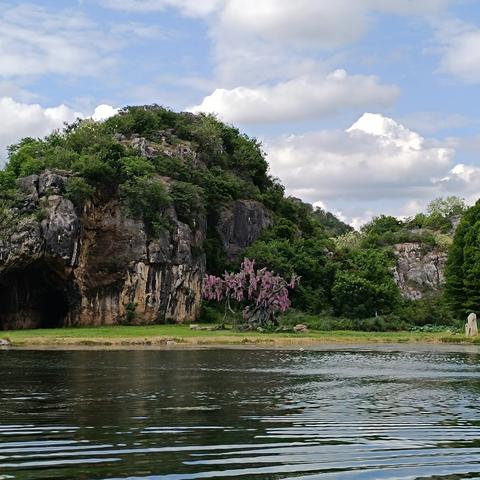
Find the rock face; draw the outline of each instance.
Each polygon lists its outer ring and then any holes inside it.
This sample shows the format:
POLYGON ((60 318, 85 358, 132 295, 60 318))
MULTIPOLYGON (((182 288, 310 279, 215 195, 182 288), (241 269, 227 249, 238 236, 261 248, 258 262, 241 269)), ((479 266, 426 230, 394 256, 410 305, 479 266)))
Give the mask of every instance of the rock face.
POLYGON ((447 253, 436 248, 428 250, 419 243, 402 243, 394 245, 394 252, 397 258, 396 265, 394 272, 394 278, 404 298, 413 300, 422 298, 426 293, 439 290, 442 286, 444 282, 444 272, 447 259, 447 253))
POLYGON ((20 180, 20 186, 24 193, 23 214, 40 205, 36 215, 17 215, 12 211, 12 219, 4 219, 0 236, 0 328, 4 329, 80 325, 116 324, 121 322, 138 323, 180 322, 193 321, 198 317, 201 301, 201 284, 205 269, 205 259, 202 249, 206 228, 204 218, 195 230, 178 220, 173 206, 168 207, 169 228, 154 240, 148 238, 142 221, 128 216, 116 198, 98 203, 87 203, 81 212, 77 211, 71 201, 62 196, 67 177, 57 172, 46 172, 38 176, 34 175, 20 180))
MULTIPOLYGON (((202 291, 201 286, 205 270, 205 256, 203 248, 207 227, 205 218, 196 219, 194 228, 179 220, 173 204, 166 207, 163 213, 169 224, 155 239, 149 238, 142 220, 129 216, 117 198, 89 201, 79 211, 65 195, 65 187, 70 173, 62 171, 47 171, 39 175, 33 175, 18 180, 22 196, 19 206, 0 219, 0 329, 10 329, 86 325, 106 325, 122 323, 146 324, 168 322, 191 322, 197 319, 200 311, 202 291)), ((260 202, 239 199, 221 210, 217 229, 229 258, 234 259, 262 233, 272 222, 270 213, 260 202)), ((139 147, 149 154, 150 145, 144 145, 139 138, 139 147)))
POLYGON ((237 200, 226 206, 220 211, 217 226, 217 232, 220 238, 225 252, 230 260, 235 260, 240 256, 244 249, 256 241, 264 230, 272 225, 272 217, 270 212, 262 203, 251 200, 237 200))

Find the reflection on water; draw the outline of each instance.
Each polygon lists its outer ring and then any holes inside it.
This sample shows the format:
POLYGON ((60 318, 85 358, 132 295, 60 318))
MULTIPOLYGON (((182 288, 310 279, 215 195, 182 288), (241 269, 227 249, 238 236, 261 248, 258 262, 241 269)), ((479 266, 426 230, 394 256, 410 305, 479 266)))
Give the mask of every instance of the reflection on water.
POLYGON ((203 351, 75 351, 66 352, 0 351, 0 479, 147 479, 180 480, 205 478, 278 479, 393 479, 438 478, 451 479, 480 478, 480 354, 462 353, 353 351, 348 352, 209 350, 203 351))

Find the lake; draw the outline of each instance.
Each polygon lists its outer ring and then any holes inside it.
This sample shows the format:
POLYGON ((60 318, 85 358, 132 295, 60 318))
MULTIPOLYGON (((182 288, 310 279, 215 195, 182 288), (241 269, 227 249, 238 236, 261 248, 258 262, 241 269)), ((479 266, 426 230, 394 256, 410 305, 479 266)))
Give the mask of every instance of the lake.
POLYGON ((143 479, 181 480, 210 478, 225 479, 453 479, 480 478, 480 350, 476 347, 460 347, 457 351, 431 350, 406 346, 317 351, 222 350, 52 351, 0 350, 0 479, 143 479))

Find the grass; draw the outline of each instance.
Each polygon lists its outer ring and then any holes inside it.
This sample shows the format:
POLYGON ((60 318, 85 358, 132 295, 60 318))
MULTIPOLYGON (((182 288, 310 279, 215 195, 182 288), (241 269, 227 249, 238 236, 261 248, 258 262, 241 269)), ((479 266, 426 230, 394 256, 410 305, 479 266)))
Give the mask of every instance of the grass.
POLYGON ((14 346, 68 346, 87 345, 103 347, 113 346, 186 345, 222 345, 311 346, 326 343, 346 343, 350 344, 361 343, 475 343, 480 344, 480 337, 469 339, 462 335, 448 332, 375 332, 347 331, 311 331, 307 333, 281 333, 235 332, 230 330, 204 331, 191 330, 188 325, 152 325, 150 326, 112 326, 25 330, 11 331, 0 333, 0 338, 8 339, 14 346))

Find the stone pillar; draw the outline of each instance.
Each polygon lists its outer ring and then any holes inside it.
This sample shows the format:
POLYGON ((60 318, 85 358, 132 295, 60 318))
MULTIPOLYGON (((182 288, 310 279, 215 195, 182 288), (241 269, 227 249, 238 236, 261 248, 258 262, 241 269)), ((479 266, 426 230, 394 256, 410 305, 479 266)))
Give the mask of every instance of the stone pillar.
POLYGON ((467 318, 467 322, 465 325, 465 335, 468 337, 472 337, 478 335, 477 318, 476 314, 474 313, 470 313, 467 318))

